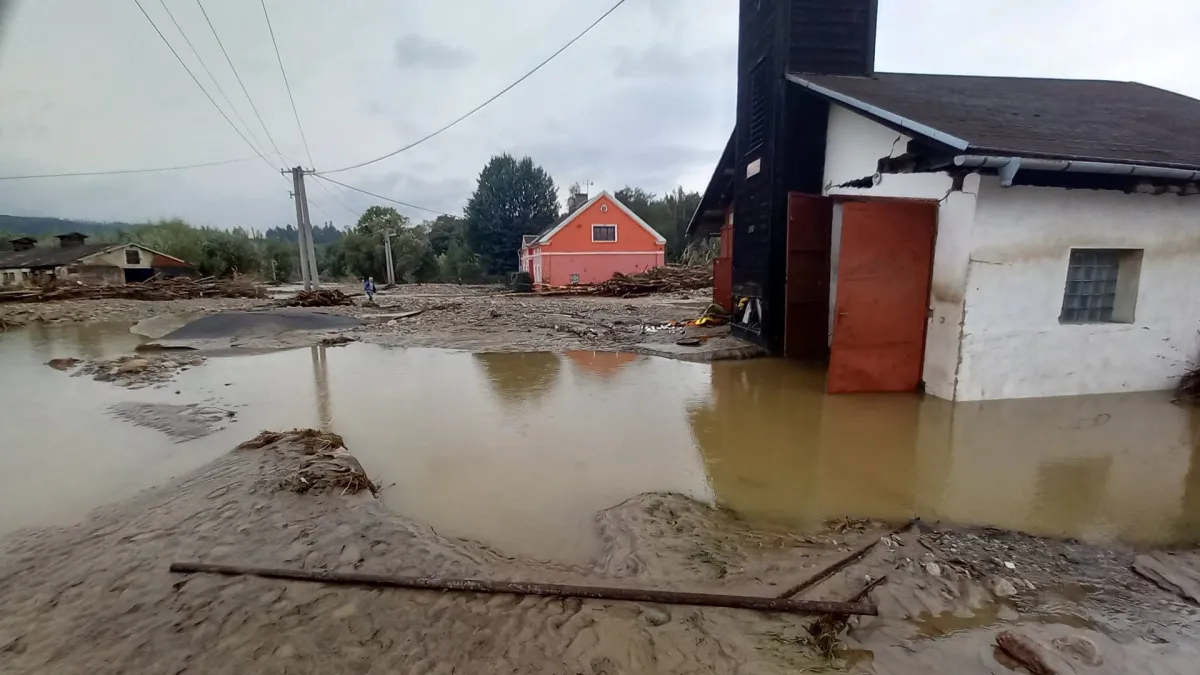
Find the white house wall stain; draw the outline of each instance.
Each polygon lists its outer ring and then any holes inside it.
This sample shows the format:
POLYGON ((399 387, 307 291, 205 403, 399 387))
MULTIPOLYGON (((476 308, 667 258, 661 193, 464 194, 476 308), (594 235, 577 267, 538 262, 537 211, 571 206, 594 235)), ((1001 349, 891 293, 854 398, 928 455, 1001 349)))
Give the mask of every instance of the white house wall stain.
POLYGON ((1200 348, 1200 197, 1032 187, 1001 187, 995 177, 986 177, 978 200, 971 242, 970 269, 957 397, 966 400, 1106 393, 1171 388, 1200 348), (1133 323, 1060 324, 1060 319, 1071 248, 1143 249, 1133 323))

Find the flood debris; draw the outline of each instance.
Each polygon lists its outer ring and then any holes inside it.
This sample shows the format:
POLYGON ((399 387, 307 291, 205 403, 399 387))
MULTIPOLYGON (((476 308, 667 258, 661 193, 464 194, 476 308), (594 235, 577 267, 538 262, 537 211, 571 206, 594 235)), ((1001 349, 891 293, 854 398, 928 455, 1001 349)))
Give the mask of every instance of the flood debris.
POLYGON ((72 376, 91 376, 94 381, 110 382, 117 386, 132 389, 139 389, 151 386, 160 386, 174 379, 178 373, 205 364, 206 358, 202 356, 192 356, 186 358, 159 353, 135 355, 128 355, 110 359, 104 359, 85 362, 72 376))
POLYGON ((615 273, 609 280, 596 284, 582 284, 567 286, 538 285, 538 293, 545 296, 562 295, 592 295, 629 298, 659 293, 706 289, 711 288, 713 283, 712 268, 707 266, 666 265, 635 274, 615 273))
POLYGON ((212 277, 196 279, 185 277, 166 277, 159 275, 139 283, 106 285, 92 285, 77 281, 56 283, 40 288, 0 292, 0 302, 46 302, 64 300, 77 300, 126 299, 146 301, 163 301, 198 298, 267 298, 265 287, 257 282, 241 276, 221 279, 212 277))
POLYGON ((262 431, 258 436, 237 446, 238 451, 258 450, 277 445, 299 450, 304 457, 298 464, 288 470, 279 481, 279 489, 304 494, 338 491, 342 494, 355 494, 366 489, 372 494, 378 494, 378 487, 367 475, 360 462, 346 449, 344 441, 339 434, 313 429, 295 429, 287 432, 262 431))
POLYGON ((1032 675, 1058 675, 1058 671, 1049 665, 1044 649, 1034 640, 1016 631, 1006 630, 1000 632, 995 639, 998 650, 1024 668, 1032 675))
POLYGON ((294 429, 290 431, 262 431, 256 436, 236 446, 235 450, 241 451, 262 449, 268 446, 283 442, 287 442, 303 449, 306 454, 315 454, 332 451, 337 448, 345 448, 344 439, 338 434, 314 429, 294 429))
POLYGON ((1200 554, 1194 553, 1175 554, 1168 552, 1155 552, 1155 553, 1139 555, 1135 558, 1132 567, 1135 572, 1167 591, 1194 603, 1200 604, 1200 554))
POLYGON ((280 306, 291 307, 328 307, 348 305, 353 305, 352 297, 337 289, 326 289, 300 290, 296 295, 280 302, 280 306))
POLYGON ((336 571, 261 567, 195 562, 173 562, 168 569, 173 573, 204 573, 240 576, 247 575, 271 578, 341 584, 375 586, 470 593, 505 594, 545 597, 576 598, 646 602, 662 604, 736 608, 768 612, 781 612, 803 614, 871 615, 877 614, 875 607, 869 604, 775 598, 728 594, 705 593, 610 586, 599 586, 492 580, 419 577, 336 571))
POLYGON ((1181 378, 1177 388, 1177 395, 1179 399, 1195 403, 1200 403, 1200 365, 1191 365, 1181 378))

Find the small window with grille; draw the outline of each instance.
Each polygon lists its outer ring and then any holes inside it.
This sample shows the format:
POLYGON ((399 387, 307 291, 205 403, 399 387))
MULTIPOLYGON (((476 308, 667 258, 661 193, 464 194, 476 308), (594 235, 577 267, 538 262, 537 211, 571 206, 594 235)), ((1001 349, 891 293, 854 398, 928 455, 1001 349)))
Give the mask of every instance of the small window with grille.
POLYGON ((125 249, 126 264, 140 264, 141 262, 140 251, 135 248, 125 249))
POLYGON ((1069 324, 1092 323, 1132 323, 1142 256, 1142 249, 1071 249, 1060 322, 1069 324))

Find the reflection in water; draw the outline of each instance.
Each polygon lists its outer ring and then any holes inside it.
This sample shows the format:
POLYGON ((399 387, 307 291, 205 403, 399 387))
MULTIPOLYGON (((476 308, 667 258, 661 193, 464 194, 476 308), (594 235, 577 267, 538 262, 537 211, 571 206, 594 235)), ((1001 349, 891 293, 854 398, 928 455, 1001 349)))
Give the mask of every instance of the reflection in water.
POLYGON ((317 416, 321 431, 328 432, 333 432, 333 420, 328 380, 328 368, 325 345, 315 345, 310 348, 312 360, 315 388, 315 397, 317 405, 317 416))
POLYGON ((574 351, 565 355, 577 372, 589 374, 601 378, 610 378, 616 376, 624 367, 640 358, 636 354, 624 352, 604 352, 574 351))
POLYGON ((139 338, 111 326, 41 326, 0 336, 0 413, 6 433, 0 477, 0 529, 77 519, 90 508, 201 466, 259 430, 319 426, 339 433, 379 483, 387 505, 433 526, 444 534, 480 540, 514 553, 578 561, 596 552, 595 513, 643 492, 672 491, 731 507, 747 518, 808 525, 829 517, 854 516, 900 521, 913 517, 1006 527, 1046 534, 1145 542, 1200 541, 1200 414, 1160 393, 956 404, 916 395, 824 395, 823 372, 785 361, 765 360, 704 365, 609 353, 476 354, 428 349, 389 349, 362 344, 213 359, 185 373, 168 389, 125 390, 54 371, 42 364, 50 358, 86 354, 107 357, 132 350, 139 338), (106 415, 107 406, 120 401, 199 403, 238 410, 237 423, 208 437, 178 445, 155 431, 126 424, 106 415))
POLYGON ((823 395, 823 373, 785 362, 768 360, 714 365, 712 398, 691 410, 692 426, 719 501, 746 514, 805 525, 829 517, 852 516, 901 521, 914 516, 963 524, 984 524, 1050 535, 1142 543, 1200 539, 1200 478, 1194 472, 1197 434, 1196 411, 1171 404, 1169 394, 1160 392, 1046 399, 1029 399, 955 404, 921 395, 823 395))
POLYGON ((530 353, 474 353, 473 358, 483 367, 493 390, 498 397, 510 405, 519 406, 535 403, 550 392, 561 367, 559 354, 547 352, 532 352, 530 353))

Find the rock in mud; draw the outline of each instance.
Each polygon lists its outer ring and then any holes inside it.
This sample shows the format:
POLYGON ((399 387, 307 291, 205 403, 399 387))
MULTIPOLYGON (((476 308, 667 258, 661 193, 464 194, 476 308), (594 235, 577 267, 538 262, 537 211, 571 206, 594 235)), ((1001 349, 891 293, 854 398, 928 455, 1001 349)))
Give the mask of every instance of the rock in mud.
POLYGON ((1017 590, 1013 583, 1008 580, 1001 577, 993 577, 989 582, 989 588, 994 595, 1002 598, 1011 597, 1017 594, 1017 590))
POLYGON ((1099 648, 1094 641, 1081 636, 1058 637, 1052 641, 1052 646, 1059 652, 1092 667, 1099 667, 1105 662, 1099 648))
POLYGON ((65 371, 72 368, 81 362, 81 360, 76 358, 69 357, 65 358, 57 358, 49 360, 45 365, 60 371, 65 371))
POLYGON ((1006 630, 998 634, 996 638, 997 647, 1005 655, 1027 670, 1032 675, 1058 675, 1058 671, 1051 667, 1041 646, 1031 638, 1015 631, 1006 630))
POLYGON ((126 373, 130 374, 143 372, 150 366, 149 361, 145 359, 132 359, 120 365, 118 368, 118 373, 126 373))
POLYGON ((655 627, 664 625, 670 621, 670 616, 667 611, 658 607, 648 606, 641 609, 641 617, 650 625, 655 627))

